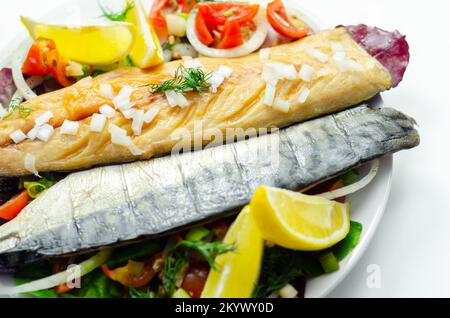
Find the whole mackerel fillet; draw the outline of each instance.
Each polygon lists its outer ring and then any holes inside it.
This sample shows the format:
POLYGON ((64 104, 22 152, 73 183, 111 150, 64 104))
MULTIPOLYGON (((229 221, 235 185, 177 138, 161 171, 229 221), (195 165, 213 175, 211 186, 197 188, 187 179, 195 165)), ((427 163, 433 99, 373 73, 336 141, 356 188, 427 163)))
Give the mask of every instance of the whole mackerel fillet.
POLYGON ((367 106, 360 106, 341 112, 292 126, 274 133, 198 151, 127 164, 102 167, 72 174, 58 183, 26 207, 17 218, 0 227, 0 267, 10 267, 44 257, 56 256, 91 249, 146 237, 155 237, 182 228, 224 216, 247 203, 258 186, 265 185, 297 190, 345 171, 372 159, 404 149, 415 147, 420 143, 414 120, 391 108, 374 109, 367 106))

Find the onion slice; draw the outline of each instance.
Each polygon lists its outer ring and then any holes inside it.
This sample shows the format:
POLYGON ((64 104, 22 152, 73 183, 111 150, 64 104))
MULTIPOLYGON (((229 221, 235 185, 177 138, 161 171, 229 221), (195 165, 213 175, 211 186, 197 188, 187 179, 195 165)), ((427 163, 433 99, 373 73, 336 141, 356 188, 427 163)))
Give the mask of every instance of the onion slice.
POLYGON ((373 180, 377 173, 379 168, 379 160, 373 160, 371 163, 370 170, 367 175, 360 180, 354 183, 339 189, 332 191, 319 194, 321 197, 332 200, 338 198, 351 194, 360 190, 365 187, 373 180))
MULTIPOLYGON (((68 270, 40 279, 27 283, 18 286, 10 287, 6 287, 0 288, 0 295, 14 295, 32 292, 51 288, 68 282, 78 277, 73 277, 73 270, 69 269, 68 270)), ((92 257, 86 260, 79 264, 79 271, 80 277, 85 275, 89 273, 103 264, 109 257, 111 253, 111 249, 104 249, 92 257)))
POLYGON ((18 90, 23 97, 27 100, 31 99, 37 96, 32 90, 27 83, 24 78, 22 71, 22 66, 23 64, 31 44, 29 40, 24 40, 17 50, 17 55, 13 59, 12 63, 13 77, 14 82, 18 90))
POLYGON ((198 11, 195 8, 189 15, 187 27, 187 36, 189 41, 196 50, 201 54, 205 56, 223 58, 233 58, 247 55, 257 50, 264 42, 268 32, 268 24, 265 17, 265 10, 261 9, 259 11, 255 18, 256 26, 256 30, 248 41, 241 45, 234 48, 226 49, 217 49, 209 47, 203 44, 199 39, 196 32, 195 25, 196 16, 198 11))

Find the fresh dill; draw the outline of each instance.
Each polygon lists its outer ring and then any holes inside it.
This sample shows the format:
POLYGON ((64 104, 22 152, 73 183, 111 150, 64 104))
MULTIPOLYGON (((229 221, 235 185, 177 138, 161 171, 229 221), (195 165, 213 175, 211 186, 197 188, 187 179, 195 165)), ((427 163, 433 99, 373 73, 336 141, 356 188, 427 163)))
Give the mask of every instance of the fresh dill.
POLYGON ((160 84, 150 84, 152 94, 158 93, 162 92, 173 91, 180 93, 195 90, 200 93, 206 90, 210 85, 208 82, 212 74, 210 73, 205 73, 202 69, 198 68, 186 68, 181 64, 177 69, 173 78, 165 81, 160 84))
POLYGON ((107 18, 108 20, 113 21, 119 22, 120 21, 125 21, 127 17, 129 12, 134 8, 134 3, 131 1, 127 1, 125 7, 119 12, 114 12, 109 8, 104 5, 100 0, 98 3, 100 8, 102 12, 103 13, 101 17, 107 18))
POLYGON ((13 112, 17 110, 21 118, 27 118, 31 113, 35 111, 34 109, 26 107, 22 104, 21 103, 21 98, 13 98, 10 103, 8 109, 9 109, 9 113, 2 118, 2 120, 9 118, 13 113, 13 112))
POLYGON ((170 296, 175 292, 176 286, 176 277, 182 268, 188 264, 191 257, 191 253, 195 252, 201 255, 208 263, 213 270, 218 270, 217 265, 214 259, 218 256, 235 250, 235 246, 220 242, 194 241, 183 240, 179 242, 164 256, 163 279, 163 285, 168 295, 170 296))

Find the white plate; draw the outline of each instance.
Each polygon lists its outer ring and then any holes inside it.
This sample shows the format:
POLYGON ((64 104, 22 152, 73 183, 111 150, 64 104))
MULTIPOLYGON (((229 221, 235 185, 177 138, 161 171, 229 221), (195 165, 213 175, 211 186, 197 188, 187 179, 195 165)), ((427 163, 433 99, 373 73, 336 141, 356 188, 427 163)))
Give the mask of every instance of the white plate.
MULTIPOLYGON (((351 219, 359 222, 363 224, 363 230, 360 241, 355 250, 340 263, 340 270, 336 272, 318 277, 307 282, 306 293, 305 297, 312 298, 323 297, 330 293, 347 275, 351 271, 366 249, 370 242, 374 234, 385 209, 391 186, 391 182, 393 161, 392 156, 388 155, 381 159, 379 173, 369 186, 357 193, 349 197, 352 204, 351 215, 351 219)), ((98 22, 98 18, 101 14, 96 1, 88 0, 71 1, 69 5, 57 6, 40 19, 50 22, 74 24, 79 24, 93 22, 98 22)), ((297 9, 307 17, 307 21, 314 28, 320 28, 320 22, 304 9, 299 6, 294 0, 285 1, 287 5, 297 9)), ((12 52, 4 52, 0 58, 0 66, 7 66, 12 52)), ((11 276, 5 275, 0 275, 0 284, 12 284, 11 276)), ((7 47, 15 48, 27 35, 25 30, 17 37, 16 45, 13 44, 7 47)), ((381 98, 375 98, 373 103, 379 105, 382 103, 381 98)), ((152 0, 143 0, 144 4, 149 7, 152 0)), ((121 1, 109 0, 108 4, 122 3, 121 1)))

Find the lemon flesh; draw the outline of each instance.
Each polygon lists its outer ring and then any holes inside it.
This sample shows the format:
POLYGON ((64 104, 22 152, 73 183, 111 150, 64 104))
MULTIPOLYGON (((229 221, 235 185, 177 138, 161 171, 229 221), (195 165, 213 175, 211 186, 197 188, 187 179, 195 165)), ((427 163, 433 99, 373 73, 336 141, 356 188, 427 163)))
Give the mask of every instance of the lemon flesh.
POLYGON ((350 229, 349 204, 343 204, 317 196, 311 196, 286 190, 262 186, 256 190, 250 204, 251 212, 254 221, 257 225, 263 238, 276 244, 283 247, 296 250, 309 251, 321 250, 333 246, 345 237, 350 229))
POLYGON ((224 242, 228 244, 235 244, 236 250, 216 257, 216 262, 218 270, 211 269, 201 296, 203 298, 250 298, 258 280, 261 268, 263 253, 264 242, 256 225, 252 220, 249 207, 245 207, 232 225, 224 238, 224 242))
POLYGON ((130 53, 130 56, 134 64, 138 67, 145 68, 160 64, 164 61, 163 51, 156 33, 153 27, 149 22, 147 18, 141 1, 135 0, 133 8, 129 12, 125 21, 134 25, 137 31, 136 38, 130 53))
POLYGON ((129 23, 116 22, 103 25, 77 26, 55 25, 38 22, 26 17, 21 17, 22 22, 27 28, 33 39, 42 38, 53 40, 59 53, 67 59, 76 61, 80 63, 92 65, 104 65, 111 64, 124 59, 130 53, 135 37, 135 27, 129 23))

